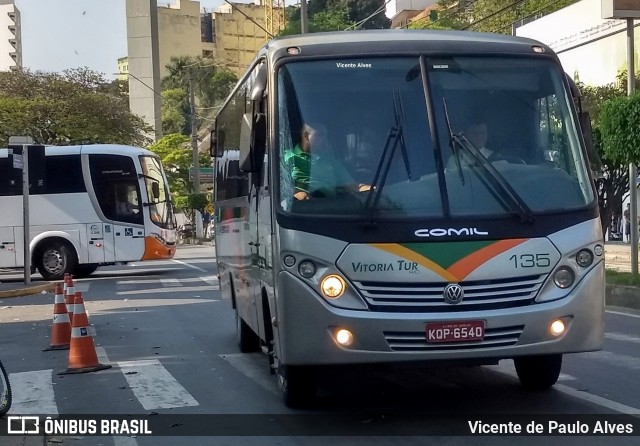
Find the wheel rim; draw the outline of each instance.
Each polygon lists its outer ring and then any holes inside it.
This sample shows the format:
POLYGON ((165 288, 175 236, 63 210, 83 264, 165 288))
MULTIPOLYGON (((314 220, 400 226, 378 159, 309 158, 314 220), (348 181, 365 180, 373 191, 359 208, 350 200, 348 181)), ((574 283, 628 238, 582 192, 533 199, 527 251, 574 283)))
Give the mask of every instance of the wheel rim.
POLYGON ((64 268, 64 258, 59 250, 53 249, 47 249, 44 253, 42 260, 43 266, 46 271, 52 274, 56 274, 61 272, 64 268))

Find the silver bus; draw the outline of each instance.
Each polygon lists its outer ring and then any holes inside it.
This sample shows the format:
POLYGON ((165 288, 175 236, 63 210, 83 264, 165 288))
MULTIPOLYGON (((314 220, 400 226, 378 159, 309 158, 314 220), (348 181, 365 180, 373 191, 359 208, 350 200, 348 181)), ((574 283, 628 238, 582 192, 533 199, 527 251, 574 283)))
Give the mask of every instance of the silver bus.
POLYGON ((591 134, 577 105, 579 93, 550 48, 533 40, 493 34, 435 31, 382 30, 312 34, 274 39, 264 46, 219 111, 212 132, 212 155, 215 159, 215 243, 222 295, 235 308, 239 346, 243 352, 264 350, 289 406, 303 405, 315 398, 319 374, 328 367, 454 363, 491 364, 511 358, 523 387, 544 390, 556 383, 565 353, 599 350, 603 344, 604 296, 604 249, 589 148, 591 134))

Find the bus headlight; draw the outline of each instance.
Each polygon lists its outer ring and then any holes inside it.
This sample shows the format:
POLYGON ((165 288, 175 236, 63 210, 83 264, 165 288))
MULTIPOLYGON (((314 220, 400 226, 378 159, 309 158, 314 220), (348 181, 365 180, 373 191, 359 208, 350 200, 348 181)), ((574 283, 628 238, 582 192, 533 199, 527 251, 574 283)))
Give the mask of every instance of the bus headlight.
POLYGON ((321 289, 326 298, 335 299, 339 297, 343 294, 346 287, 345 281, 339 276, 335 275, 328 275, 322 280, 321 285, 321 289))
POLYGON ((308 279, 314 276, 316 272, 316 267, 314 263, 308 260, 304 261, 299 264, 298 270, 301 276, 308 279))
POLYGON ((575 279, 575 275, 572 269, 567 266, 562 266, 555 271, 553 278, 555 285, 562 289, 570 288, 573 284, 575 279))
POLYGON ((594 259, 594 257, 591 251, 587 249, 581 249, 576 255, 576 262, 582 267, 587 267, 591 265, 594 259))

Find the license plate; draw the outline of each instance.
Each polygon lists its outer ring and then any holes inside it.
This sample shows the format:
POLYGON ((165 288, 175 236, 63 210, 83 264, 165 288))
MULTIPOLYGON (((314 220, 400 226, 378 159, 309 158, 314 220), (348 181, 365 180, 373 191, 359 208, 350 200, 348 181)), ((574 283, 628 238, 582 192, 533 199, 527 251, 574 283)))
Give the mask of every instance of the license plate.
POLYGON ((432 343, 464 342, 471 341, 478 341, 484 339, 485 321, 481 320, 476 321, 435 322, 426 324, 426 334, 427 342, 432 343))

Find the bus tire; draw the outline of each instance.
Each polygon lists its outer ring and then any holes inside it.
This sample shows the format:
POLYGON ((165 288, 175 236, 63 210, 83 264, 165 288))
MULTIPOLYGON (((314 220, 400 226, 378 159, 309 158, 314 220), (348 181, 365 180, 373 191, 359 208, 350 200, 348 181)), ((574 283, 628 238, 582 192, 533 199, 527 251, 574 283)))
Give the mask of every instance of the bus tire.
POLYGON ((518 357, 514 358, 514 363, 518 377, 522 386, 526 389, 531 390, 546 390, 556 383, 560 373, 562 364, 562 354, 556 354, 554 355, 543 355, 518 357))
POLYGON ((65 273, 73 274, 77 265, 77 256, 73 247, 68 242, 58 240, 45 243, 42 247, 38 249, 37 266, 39 273, 47 280, 58 280, 63 279, 65 273))
POLYGON ((237 309, 235 311, 237 340, 239 348, 242 353, 247 353, 260 351, 260 341, 258 335, 256 335, 247 323, 241 318, 237 309))
POLYGON ((81 278, 87 277, 89 276, 96 271, 99 266, 98 264, 80 264, 76 266, 74 274, 76 277, 81 278))
POLYGON ((278 379, 284 402, 289 408, 306 408, 312 406, 316 398, 316 384, 314 370, 308 366, 280 366, 278 370, 278 379))

